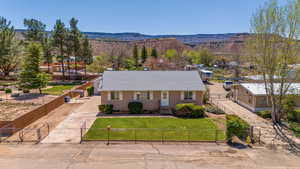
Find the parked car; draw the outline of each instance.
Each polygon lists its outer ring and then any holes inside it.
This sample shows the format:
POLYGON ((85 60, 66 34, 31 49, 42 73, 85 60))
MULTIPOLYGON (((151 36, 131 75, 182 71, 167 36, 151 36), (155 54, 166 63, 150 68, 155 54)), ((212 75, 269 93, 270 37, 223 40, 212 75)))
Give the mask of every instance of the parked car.
POLYGON ((226 80, 223 84, 223 88, 226 90, 231 90, 231 88, 233 85, 233 81, 226 80))
POLYGON ((200 73, 201 79, 205 82, 207 82, 212 79, 213 75, 213 72, 208 70, 199 70, 199 75, 200 73))

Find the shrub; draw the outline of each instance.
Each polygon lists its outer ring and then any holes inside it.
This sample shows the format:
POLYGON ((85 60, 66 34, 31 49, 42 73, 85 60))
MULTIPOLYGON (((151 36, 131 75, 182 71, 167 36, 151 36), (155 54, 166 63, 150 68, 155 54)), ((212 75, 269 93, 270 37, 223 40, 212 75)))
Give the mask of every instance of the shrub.
POLYGON ((90 87, 89 87, 86 89, 88 94, 88 96, 92 96, 94 92, 94 87, 92 86, 90 87))
POLYGON ((287 116, 289 121, 294 122, 300 122, 300 109, 295 109, 297 110, 294 110, 290 112, 288 112, 288 116, 287 116))
POLYGON ((179 117, 198 118, 203 117, 204 115, 205 109, 201 106, 196 105, 192 103, 187 103, 185 104, 177 104, 176 106, 176 110, 175 115, 179 117))
POLYGON ((30 90, 26 89, 23 89, 23 93, 30 93, 30 90))
POLYGON ((12 89, 8 88, 6 88, 5 91, 6 94, 11 93, 12 93, 12 89))
POLYGON ((225 112, 217 107, 213 106, 205 106, 205 111, 210 112, 208 113, 219 114, 225 114, 225 112))
POLYGON ((293 112, 295 109, 296 105, 295 101, 296 99, 294 95, 288 95, 290 96, 286 96, 283 100, 283 107, 282 111, 285 113, 293 112))
POLYGON ((250 126, 249 124, 237 116, 235 115, 226 115, 227 133, 227 138, 231 139, 230 138, 235 135, 241 139, 245 139, 248 135, 248 133, 250 126))
POLYGON ((0 91, 5 91, 5 88, 0 88, 0 91))
POLYGON ((269 111, 260 111, 256 113, 257 115, 261 117, 266 119, 267 118, 273 118, 271 116, 271 112, 269 111))
POLYGON ((112 114, 113 112, 113 105, 111 104, 102 104, 104 105, 99 105, 98 107, 100 112, 107 114, 112 114))
POLYGON ((193 109, 190 115, 191 118, 197 118, 204 117, 204 113, 205 111, 204 107, 195 105, 193 108, 193 109))
POLYGON ((128 105, 129 113, 134 114, 142 114, 143 112, 143 104, 140 102, 129 102, 128 105))

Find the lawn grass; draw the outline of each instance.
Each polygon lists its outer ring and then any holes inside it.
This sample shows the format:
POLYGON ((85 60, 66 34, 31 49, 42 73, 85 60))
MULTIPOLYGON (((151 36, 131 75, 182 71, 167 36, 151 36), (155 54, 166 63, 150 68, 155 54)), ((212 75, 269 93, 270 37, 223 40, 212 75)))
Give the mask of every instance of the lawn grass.
POLYGON ((67 84, 69 85, 56 85, 50 88, 44 89, 41 91, 45 94, 54 95, 61 95, 65 92, 64 91, 72 89, 75 85, 71 85, 67 84))
POLYGON ((108 136, 108 133, 106 128, 109 124, 111 126, 110 137, 111 140, 153 140, 178 141, 215 141, 216 137, 216 130, 217 132, 217 140, 225 140, 225 135, 224 131, 218 129, 217 125, 209 118, 195 119, 168 118, 155 117, 145 118, 139 118, 101 118, 97 119, 89 130, 84 137, 85 140, 106 140, 108 136))

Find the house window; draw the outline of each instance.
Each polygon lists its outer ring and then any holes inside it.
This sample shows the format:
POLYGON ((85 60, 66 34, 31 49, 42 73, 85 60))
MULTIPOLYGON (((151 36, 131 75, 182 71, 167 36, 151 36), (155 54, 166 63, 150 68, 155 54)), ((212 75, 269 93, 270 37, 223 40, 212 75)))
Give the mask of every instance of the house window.
POLYGON ((145 100, 151 100, 151 92, 149 91, 145 91, 147 92, 135 92, 135 98, 134 99, 138 101, 145 100))
POLYGON ((193 98, 193 92, 191 91, 185 91, 184 94, 184 100, 192 100, 193 98))
POLYGON ((120 93, 117 91, 112 91, 111 94, 111 100, 120 100, 120 93))

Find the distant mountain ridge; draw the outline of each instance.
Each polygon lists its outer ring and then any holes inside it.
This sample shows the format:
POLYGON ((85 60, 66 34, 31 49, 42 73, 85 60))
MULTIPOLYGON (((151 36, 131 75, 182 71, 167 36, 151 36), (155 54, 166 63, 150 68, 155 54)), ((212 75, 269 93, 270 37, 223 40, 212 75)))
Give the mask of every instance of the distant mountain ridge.
MULTIPOLYGON (((198 45, 203 43, 212 42, 228 41, 230 39, 238 36, 249 35, 249 33, 235 33, 215 34, 204 34, 184 35, 149 35, 138 33, 125 32, 123 33, 114 33, 94 32, 82 32, 86 35, 91 39, 112 39, 122 41, 135 41, 151 39, 170 38, 175 38, 185 44, 192 45, 198 45)), ((16 31, 20 33, 27 31, 24 29, 16 29, 16 31)))

